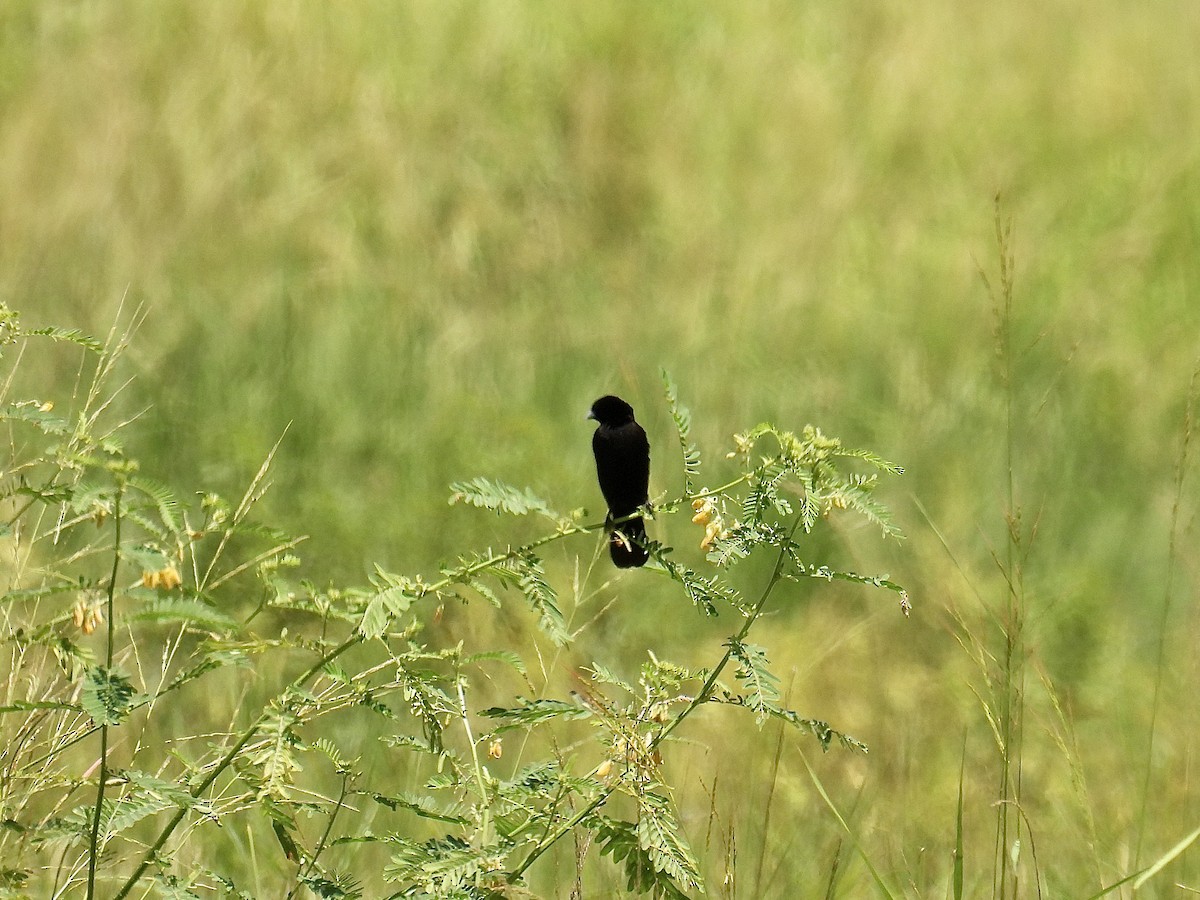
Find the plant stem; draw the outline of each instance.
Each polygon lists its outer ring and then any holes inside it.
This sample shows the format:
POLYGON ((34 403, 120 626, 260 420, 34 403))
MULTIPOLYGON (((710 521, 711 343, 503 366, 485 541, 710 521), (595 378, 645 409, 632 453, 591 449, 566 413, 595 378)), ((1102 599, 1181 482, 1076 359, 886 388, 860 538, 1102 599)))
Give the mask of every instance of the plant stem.
POLYGON ((994 893, 1001 898, 1018 896, 1019 870, 1009 850, 1021 841, 1021 818, 1016 816, 1010 826, 1010 807, 1019 809, 1021 793, 1024 689, 1025 676, 1023 631, 1025 607, 1023 585, 1023 568, 1019 553, 1022 549, 1023 536, 1015 485, 1014 360, 1012 336, 1014 261, 1011 249, 1012 222, 1002 217, 1000 200, 997 196, 995 211, 995 232, 999 256, 999 295, 995 297, 997 320, 997 341, 1003 367, 1002 380, 1004 389, 1006 494, 1005 522, 1007 534, 1005 560, 1002 571, 1005 582, 1004 650, 1002 668, 1003 690, 1000 702, 1001 736, 1001 762, 995 850, 994 893))
POLYGON ((1147 740, 1142 800, 1138 819, 1137 838, 1134 857, 1134 869, 1138 868, 1145 834, 1153 768, 1153 760, 1165 663, 1166 640, 1173 597, 1174 574, 1176 566, 1179 516, 1193 427, 1193 407, 1200 392, 1200 360, 1191 375, 1186 397, 1180 449, 1177 457, 1174 481, 1174 495, 1170 517, 1166 566, 1162 603, 1158 627, 1154 686, 1147 740))
POLYGON ((326 824, 325 828, 307 864, 298 878, 297 882, 289 892, 287 896, 290 900, 303 885, 302 879, 313 872, 316 868, 318 859, 326 847, 339 812, 343 809, 350 782, 347 774, 343 773, 340 793, 326 824))
MULTIPOLYGON (((106 716, 100 727, 100 762, 96 800, 89 845, 89 851, 87 899, 94 900, 96 864, 99 851, 99 834, 108 769, 107 762, 109 728, 106 716)), ((114 531, 113 562, 106 596, 106 627, 107 631, 105 673, 106 680, 113 666, 114 649, 113 616, 115 587, 119 570, 122 516, 121 504, 123 492, 123 482, 118 481, 114 504, 114 531)))
POLYGON ((483 809, 480 833, 480 850, 486 847, 490 840, 490 811, 491 805, 488 793, 487 784, 479 758, 478 749, 469 721, 462 676, 456 672, 456 685, 460 712, 472 759, 474 772, 480 794, 480 800, 483 809))

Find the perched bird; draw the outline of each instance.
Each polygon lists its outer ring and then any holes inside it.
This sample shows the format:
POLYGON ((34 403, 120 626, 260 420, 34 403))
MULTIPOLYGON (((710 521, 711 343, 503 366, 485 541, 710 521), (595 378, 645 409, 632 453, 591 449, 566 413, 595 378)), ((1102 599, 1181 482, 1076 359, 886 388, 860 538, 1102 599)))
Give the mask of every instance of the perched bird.
POLYGON ((593 434, 593 447, 599 484, 608 508, 608 522, 613 528, 610 538, 610 554, 613 562, 619 569, 643 566, 650 556, 644 545, 647 538, 644 521, 641 515, 624 522, 612 523, 632 514, 648 502, 649 466, 649 443, 644 429, 636 422, 632 407, 622 399, 609 395, 595 401, 587 417, 600 423, 593 434))

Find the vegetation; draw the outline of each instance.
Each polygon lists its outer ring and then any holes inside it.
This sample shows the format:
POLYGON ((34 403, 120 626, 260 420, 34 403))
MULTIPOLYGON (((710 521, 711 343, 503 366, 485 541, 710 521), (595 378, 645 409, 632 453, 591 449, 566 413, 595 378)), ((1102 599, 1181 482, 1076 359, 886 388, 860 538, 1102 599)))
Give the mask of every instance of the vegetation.
MULTIPOLYGON (((939 1, 919 9, 768 4, 704 11, 683 4, 490 7, 476 4, 242 5, 75 4, 19 0, 0 14, 0 299, 23 314, 6 332, 5 515, 3 705, 65 701, 79 706, 3 713, 5 847, 32 840, 18 828, 158 791, 161 808, 128 827, 143 842, 187 804, 176 790, 268 711, 254 743, 315 711, 287 690, 337 634, 359 634, 369 597, 404 602, 418 572, 427 588, 462 568, 465 549, 537 546, 540 568, 487 601, 414 602, 396 621, 426 615, 419 645, 466 654, 427 662, 454 711, 458 665, 470 682, 448 746, 456 753, 506 724, 501 757, 464 764, 511 780, 532 759, 577 758, 643 697, 643 666, 679 666, 677 693, 694 696, 728 649, 724 687, 749 697, 730 638, 747 621, 719 602, 716 620, 694 611, 674 577, 624 578, 591 566, 591 537, 557 530, 592 526, 599 506, 582 415, 594 397, 612 390, 631 400, 651 437, 657 537, 676 565, 758 598, 776 561, 765 547, 724 574, 707 560, 685 501, 709 480, 738 478, 744 459, 721 460, 733 432, 767 420, 803 439, 806 421, 906 466, 879 491, 909 539, 879 542, 843 510, 806 535, 801 559, 843 572, 888 572, 912 597, 911 618, 850 581, 780 583, 744 641, 767 649, 779 704, 863 741, 872 751, 824 753, 783 719, 705 703, 664 746, 670 806, 709 895, 1042 896, 1125 895, 1200 889, 1192 767, 1197 729, 1194 430, 1197 308, 1197 28, 1186 4, 981 8, 939 1), (109 732, 115 769, 98 806, 100 731, 61 751, 42 808, 8 766, 37 759, 16 737, 30 720, 109 732), (231 626, 276 642, 249 668, 221 664, 160 696, 162 673, 204 658, 206 636, 231 626), (658 368, 674 373, 695 416, 689 440, 705 451, 701 480, 686 484, 658 368), (68 637, 91 657, 40 657, 41 676, 20 668, 34 627, 68 637), (120 783, 118 769, 171 734, 199 736, 136 772, 162 782, 120 783), (541 578, 577 639, 558 649, 547 612, 524 605, 541 578), (480 717, 482 709, 533 710, 539 698, 563 700, 589 719, 480 717), (494 516, 444 501, 449 484, 461 500, 530 505, 529 514, 494 516), (591 666, 642 692, 601 714, 581 698, 622 693, 591 666), (508 658, 465 663, 472 651, 500 647, 524 651, 525 675, 508 658), (31 476, 62 464, 88 477, 54 484, 31 476), (164 620, 126 618, 157 602, 164 620), (112 580, 117 520, 125 550, 112 580)), ((424 754, 376 742, 376 711, 339 708, 337 733, 301 734, 306 807, 279 805, 298 827, 209 828, 204 815, 238 814, 239 792, 209 792, 169 840, 178 878, 207 867, 255 896, 286 896, 312 858, 334 807, 323 862, 340 836, 387 833, 392 810, 352 793, 368 784, 389 798, 425 796, 424 754)), ((588 897, 625 892, 630 834, 589 822, 580 832, 588 897)), ((576 872, 573 838, 544 853, 523 877, 538 896, 569 894, 576 872)), ((105 896, 137 854, 115 841, 95 874, 105 896)), ((413 841, 477 831, 414 814, 413 841)), ((37 880, 89 855, 63 836, 37 880)), ((337 660, 350 676, 371 664, 365 640, 337 660)), ((390 860, 394 848, 361 844, 362 859, 390 860)), ((256 769, 229 763, 221 789, 256 769)), ((610 818, 637 822, 636 802, 610 818)))
POLYGON ((841 474, 837 461, 849 458, 897 475, 902 470, 866 451, 850 450, 809 425, 800 436, 764 423, 734 438, 740 473, 717 488, 697 488, 702 456, 690 440, 690 416, 663 375, 681 449, 685 493, 655 506, 660 516, 693 510, 714 575, 694 572, 658 543, 648 548, 660 571, 705 615, 730 607, 745 619, 714 664, 694 671, 650 655, 634 685, 609 661, 576 672, 575 702, 554 695, 562 653, 590 636, 599 556, 575 570, 568 616, 539 554, 557 543, 608 529, 558 512, 532 493, 482 478, 452 486, 452 500, 516 516, 536 514, 553 523, 549 533, 523 545, 463 555, 432 579, 377 571, 368 589, 319 589, 286 581, 296 542, 248 520, 266 465, 235 509, 210 493, 191 511, 123 454, 116 434, 100 427, 102 385, 124 340, 104 346, 67 330, 22 331, 17 314, 0 307, 10 340, 44 337, 78 342, 100 357, 80 412, 71 421, 53 414, 54 403, 19 399, 3 412, 15 445, 44 447, 11 460, 6 531, 13 561, 5 600, 10 658, 5 793, 9 831, 0 837, 9 887, 61 895, 86 882, 87 896, 141 893, 140 881, 154 879, 165 894, 182 897, 221 887, 246 897, 247 872, 223 859, 215 829, 272 831, 290 871, 288 896, 303 887, 322 897, 374 896, 396 882, 401 896, 500 897, 564 839, 575 840, 577 894, 582 895, 588 845, 624 864, 628 889, 667 897, 702 888, 702 874, 676 814, 664 763, 667 739, 701 707, 719 703, 811 733, 826 750, 834 742, 865 753, 863 743, 783 706, 766 648, 748 640, 778 588, 788 582, 837 579, 893 589, 908 613, 907 595, 890 581, 812 563, 808 538, 831 512, 849 510, 898 536, 885 508, 872 497, 875 475, 841 474), (507 588, 524 599, 545 639, 526 646, 469 646, 449 629, 424 634, 446 604, 483 600, 504 611, 507 588), (355 713, 374 714, 355 737, 388 745, 422 787, 398 793, 387 766, 369 770, 347 755, 339 733, 355 713), (172 715, 222 684, 229 667, 249 669, 232 719, 209 724, 201 711, 172 715), (774 561, 756 599, 744 598, 726 574, 764 550, 774 561), (372 802, 400 814, 384 831, 362 829, 372 802), (257 670, 301 670, 264 698, 257 670), (518 692, 503 706, 472 708, 511 680, 518 692), (592 725, 592 739, 551 730, 581 719, 592 725), (267 537, 269 549, 235 554, 245 537, 267 537), (79 770, 89 740, 98 738, 99 763, 79 770), (512 760, 500 762, 512 731, 521 736, 512 760), (385 847, 383 864, 357 845, 385 847), (619 799, 627 799, 633 819, 622 818, 619 799), (425 819, 446 828, 427 837, 425 819), (478 716, 495 723, 480 733, 478 716), (223 610, 244 608, 240 621, 223 610))

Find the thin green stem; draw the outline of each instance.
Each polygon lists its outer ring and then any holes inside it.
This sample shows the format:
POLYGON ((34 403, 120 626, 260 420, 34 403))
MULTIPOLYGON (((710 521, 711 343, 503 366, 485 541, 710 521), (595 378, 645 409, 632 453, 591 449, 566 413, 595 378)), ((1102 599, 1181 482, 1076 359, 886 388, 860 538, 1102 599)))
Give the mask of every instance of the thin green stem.
MULTIPOLYGON (((95 883, 96 865, 99 852, 99 835, 108 770, 107 764, 109 728, 106 716, 100 727, 100 762, 96 800, 89 845, 89 850, 87 898, 91 900, 95 895, 95 883)), ((121 540, 123 483, 118 481, 114 504, 114 534, 113 559, 106 599, 106 627, 107 631, 105 673, 106 680, 112 671, 114 652, 114 622, 113 618, 115 590, 119 569, 121 540)))
POLYGON ((486 779, 479 756, 477 744, 469 721, 462 676, 456 673, 456 686, 461 718, 470 750, 474 773, 480 794, 480 801, 483 811, 480 832, 480 849, 486 847, 490 840, 490 821, 491 803, 486 779))
MULTIPOLYGON (((1007 534, 1003 572, 1006 590, 1003 621, 1004 647, 1002 670, 1002 693, 1000 698, 1001 758, 993 891, 999 898, 1018 895, 1018 871, 1010 856, 1010 806, 1019 805, 1021 793, 1024 681, 1025 675, 1023 637, 1024 611, 1023 576, 1019 553, 1023 539, 1015 482, 1014 355, 1012 345, 1014 262, 1011 250, 1011 221, 1002 217, 1000 201, 997 196, 995 212, 995 232, 999 255, 999 294, 996 298, 997 341, 1003 367, 1002 384, 1004 388, 1006 507, 1004 516, 1007 534)), ((1011 826, 1015 842, 1021 838, 1021 821, 1018 816, 1011 826)))
POLYGON ((307 864, 301 873, 297 882, 289 892, 287 896, 290 900, 303 885, 303 878, 315 871, 317 862, 327 845, 339 813, 345 806, 345 799, 348 792, 351 777, 343 771, 340 793, 327 822, 324 830, 307 864))
POLYGON ((1138 833, 1134 858, 1134 868, 1139 867, 1147 817, 1153 768, 1153 758, 1160 705, 1162 684, 1165 667, 1166 639, 1173 596, 1174 572, 1176 568, 1178 528, 1184 481, 1193 429, 1193 407, 1197 399, 1200 376, 1200 360, 1192 372, 1186 397, 1181 443, 1174 478, 1174 495, 1170 519, 1164 588, 1158 628, 1155 673, 1150 726, 1148 730, 1142 800, 1138 821, 1138 833))

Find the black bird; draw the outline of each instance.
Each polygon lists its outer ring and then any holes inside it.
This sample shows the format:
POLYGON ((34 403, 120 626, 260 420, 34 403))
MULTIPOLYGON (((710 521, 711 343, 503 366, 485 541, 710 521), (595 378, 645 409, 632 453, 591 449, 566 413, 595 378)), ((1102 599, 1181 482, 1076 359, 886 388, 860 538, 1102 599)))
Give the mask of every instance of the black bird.
MULTIPOLYGON (((648 502, 649 464, 649 443, 644 429, 636 422, 632 407, 622 399, 609 395, 594 401, 588 416, 599 423, 592 437, 599 484, 608 507, 608 524, 630 515, 648 502)), ((645 547, 647 537, 643 518, 638 516, 615 525, 610 537, 610 554, 613 562, 619 569, 643 566, 650 556, 645 547)))

